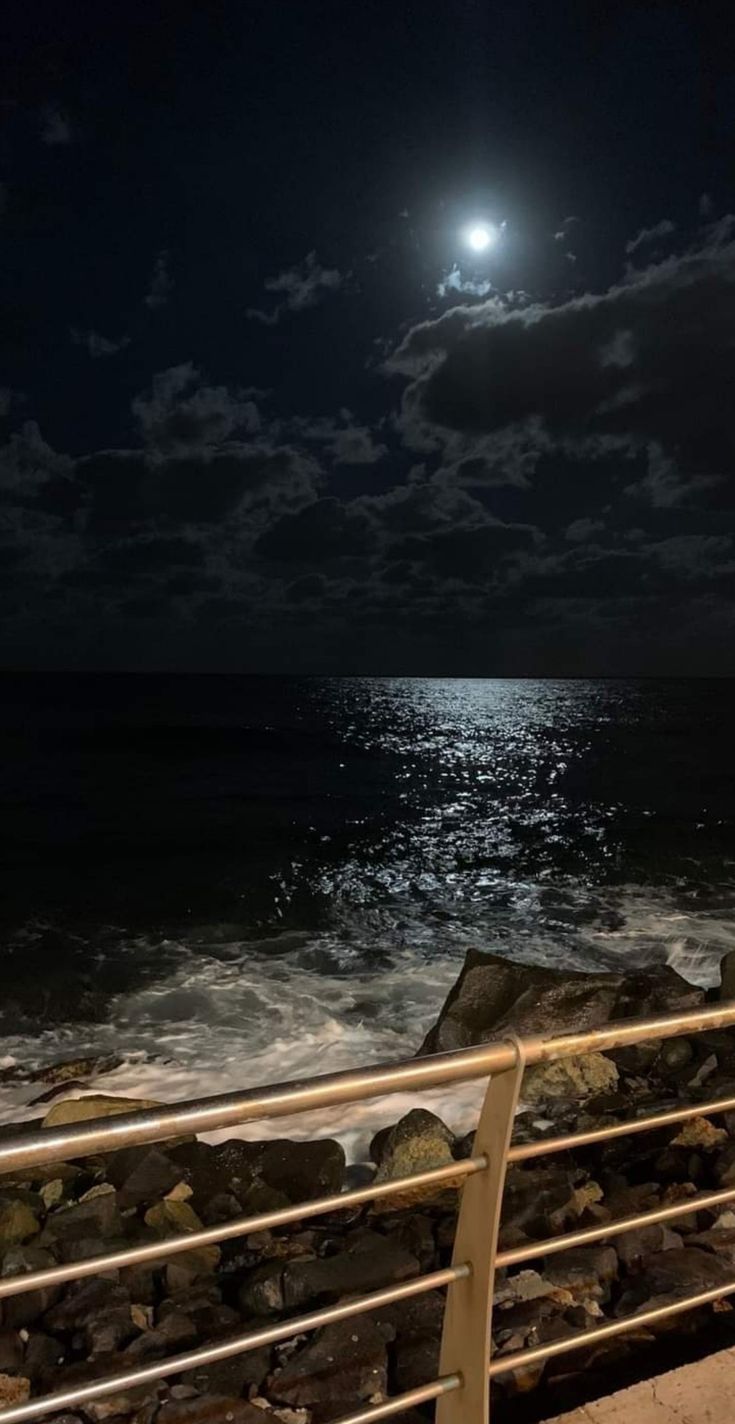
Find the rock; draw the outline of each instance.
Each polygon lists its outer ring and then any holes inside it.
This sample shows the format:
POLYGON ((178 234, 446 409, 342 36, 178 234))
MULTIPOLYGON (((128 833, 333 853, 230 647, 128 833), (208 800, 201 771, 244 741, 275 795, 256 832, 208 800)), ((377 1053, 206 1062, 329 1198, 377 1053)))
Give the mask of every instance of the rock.
POLYGON ((38 1220, 28 1205, 19 1200, 0 1203, 0 1252, 8 1247, 23 1243, 38 1233, 40 1229, 38 1220))
POLYGON ((657 1067, 668 1072, 677 1072, 687 1067, 691 1062, 694 1056, 694 1050, 690 1041, 685 1038, 673 1038, 663 1042, 658 1056, 657 1067))
POLYGON ((322 1417, 332 1417, 366 1401, 385 1398, 387 1390, 387 1359, 385 1342, 374 1323, 365 1317, 336 1323, 323 1328, 309 1345, 292 1356, 270 1383, 270 1393, 275 1400, 297 1407, 317 1408, 322 1417))
MULTIPOLYGON (((60 1242, 68 1247, 86 1240, 106 1241, 121 1234, 122 1224, 114 1189, 86 1200, 54 1211, 47 1218, 42 1234, 39 1239, 39 1244, 45 1246, 60 1242)), ((68 1259, 73 1259, 73 1253, 68 1259)))
POLYGON ((650 1225, 631 1229, 616 1237, 616 1248, 619 1259, 630 1273, 638 1269, 647 1258, 666 1250, 681 1248, 683 1244, 682 1237, 664 1225, 655 1223, 650 1225))
POLYGON ((16 1331, 6 1330, 0 1330, 0 1372, 11 1373, 17 1373, 23 1361, 24 1348, 22 1339, 16 1331))
POLYGON ((710 1152, 728 1142, 728 1134, 724 1129, 715 1127, 708 1119, 698 1117, 687 1121, 676 1137, 672 1139, 670 1147, 682 1147, 701 1150, 710 1152))
POLYGON ((125 1303, 93 1315, 85 1321, 83 1332, 85 1344, 88 1354, 92 1356, 105 1355, 117 1350, 128 1342, 136 1334, 136 1328, 133 1322, 129 1303, 125 1303))
MULTIPOLYGON (((15 1328, 24 1327, 32 1323, 59 1299, 61 1288, 56 1286, 48 1286, 4 1299, 2 1306, 2 1315, 5 1325, 15 1328)), ((47 1268, 56 1264, 54 1257, 50 1252, 35 1245, 19 1245, 4 1253, 0 1275, 5 1278, 47 1268)))
POLYGON ((726 1261, 731 1266, 735 1265, 735 1230, 723 1228, 718 1226, 707 1231, 688 1236, 688 1244, 711 1252, 726 1261))
POLYGON ((721 982, 719 992, 720 1000, 729 1002, 735 998, 735 951, 730 951, 723 956, 720 963, 721 982))
MULTIPOLYGON (((435 1114, 423 1109, 413 1109, 388 1131, 380 1146, 381 1159, 375 1178, 377 1184, 435 1168, 451 1165, 454 1160, 452 1152, 454 1137, 447 1127, 435 1114)), ((433 1201, 452 1200, 447 1191, 453 1184, 449 1183, 440 1186, 408 1187, 397 1192, 389 1198, 375 1201, 372 1207, 374 1213, 400 1210, 433 1201)), ((459 1176, 453 1185, 455 1192, 465 1179, 459 1176)))
POLYGON ((198 1337, 196 1328, 192 1320, 180 1311, 172 1310, 157 1326, 136 1337, 125 1349, 126 1360, 137 1363, 155 1359, 186 1350, 197 1343, 198 1337))
POLYGON ((144 1109, 162 1106, 157 1101, 99 1094, 91 1094, 81 1098, 66 1099, 54 1104, 44 1118, 41 1127, 48 1128, 113 1116, 144 1109))
POLYGON ((647 975, 581 974, 518 964, 491 953, 470 949, 461 972, 444 1005, 439 1018, 421 1047, 424 1054, 482 1043, 510 1028, 521 1033, 558 1033, 573 1026, 577 1032, 601 1025, 613 1019, 696 1007, 704 1001, 704 991, 689 984, 668 967, 647 975))
POLYGON ((90 1277, 68 1285, 63 1299, 47 1312, 44 1322, 48 1329, 55 1331, 71 1332, 83 1329, 88 1323, 96 1318, 121 1308, 126 1310, 130 1322, 130 1296, 126 1288, 108 1277, 90 1277))
POLYGON ((5 1408, 21 1404, 29 1399, 31 1386, 30 1380, 23 1376, 11 1376, 0 1372, 0 1407, 5 1408))
POLYGON ((64 1194, 65 1184, 61 1178, 56 1178, 40 1187, 40 1193, 44 1206, 47 1212, 55 1206, 59 1205, 63 1198, 64 1194))
MULTIPOLYGON (((264 1347, 210 1365, 202 1366, 181 1376, 182 1382, 193 1385, 200 1394, 240 1396, 260 1387, 271 1369, 271 1347, 264 1347)), ((267 1424, 267 1417, 261 1419, 261 1424, 267 1424)))
POLYGON ((557 1289, 568 1290, 575 1301, 601 1300, 609 1297, 608 1286, 618 1277, 618 1259, 613 1246, 596 1246, 572 1248, 557 1257, 550 1258, 544 1265, 543 1277, 557 1289))
POLYGON ((231 1396, 209 1394, 198 1398, 182 1400, 169 1400, 161 1408, 156 1417, 156 1424, 267 1424, 268 1415, 243 1399, 231 1396))
MULTIPOLYGON (((259 1149, 259 1155, 256 1159, 256 1175, 271 1189, 282 1193, 290 1202, 311 1201, 321 1196, 334 1194, 342 1190, 345 1174, 345 1154, 341 1144, 331 1139, 321 1139, 309 1142, 299 1142, 279 1139, 248 1145, 259 1149)), ((219 1162, 221 1148, 214 1148, 219 1162)))
POLYGON ((635 1314, 639 1310, 650 1305, 658 1305, 729 1283, 732 1279, 732 1271, 726 1262, 708 1251, 689 1246, 679 1249, 673 1249, 648 1258, 642 1275, 632 1278, 629 1290, 623 1292, 615 1313, 619 1315, 635 1314))
POLYGON ((605 1092, 615 1088, 618 1082, 618 1071, 614 1063, 604 1054, 593 1052, 586 1055, 538 1064, 527 1069, 523 1079, 522 1094, 524 1101, 536 1104, 553 1098, 580 1098, 592 1094, 605 1092))
POLYGON ((58 1062, 34 1071, 27 1076, 30 1082, 39 1082, 54 1085, 66 1084, 71 1080, 83 1079, 111 1071, 120 1066, 124 1060, 118 1057, 110 1055, 104 1057, 80 1057, 58 1062))
POLYGON ((24 1371, 30 1378, 34 1394, 46 1392, 52 1388, 65 1359, 65 1351, 63 1346, 51 1336, 39 1331, 31 1334, 25 1351, 24 1371))
POLYGON ((121 1209, 155 1202, 168 1195, 174 1189, 183 1185, 183 1169, 157 1145, 125 1149, 110 1156, 106 1166, 107 1179, 118 1189, 118 1198, 121 1209))
POLYGON ((163 1237, 175 1234, 179 1235, 198 1231, 202 1229, 202 1222, 188 1201, 164 1200, 156 1203, 147 1210, 144 1217, 145 1223, 163 1237))
POLYGON ((365 1230, 353 1234, 345 1243, 346 1249, 332 1256, 309 1260, 298 1259, 285 1262, 273 1262, 254 1271, 241 1286, 238 1298, 241 1309, 247 1314, 265 1315, 298 1308, 315 1299, 333 1300, 344 1294, 362 1293, 415 1276, 420 1269, 416 1258, 386 1237, 365 1230))

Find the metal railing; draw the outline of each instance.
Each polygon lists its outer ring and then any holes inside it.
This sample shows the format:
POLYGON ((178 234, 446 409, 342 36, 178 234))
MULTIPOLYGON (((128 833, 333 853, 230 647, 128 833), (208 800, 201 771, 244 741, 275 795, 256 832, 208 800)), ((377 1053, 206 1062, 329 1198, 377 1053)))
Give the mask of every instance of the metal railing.
POLYGON ((462 1183, 452 1265, 291 1319, 132 1369, 42 1396, 0 1411, 0 1424, 19 1424, 244 1353, 441 1288, 447 1289, 438 1379, 342 1418, 337 1424, 367 1424, 398 1415, 416 1405, 436 1400, 436 1424, 488 1424, 490 1379, 712 1303, 735 1291, 734 1280, 545 1344, 491 1357, 491 1320, 496 1270, 613 1237, 634 1227, 674 1220, 735 1200, 735 1186, 507 1250, 497 1249, 501 1210, 507 1165, 734 1109, 735 1098, 702 1102, 593 1130, 513 1145, 511 1137, 525 1066, 735 1025, 735 1003, 639 1021, 621 1021, 596 1030, 551 1037, 510 1037, 461 1051, 341 1073, 22 1134, 0 1142, 0 1174, 19 1174, 41 1165, 327 1107, 486 1077, 490 1078, 470 1158, 441 1167, 164 1239, 111 1251, 86 1259, 0 1279, 0 1299, 131 1265, 169 1260, 174 1254, 397 1195, 406 1189, 462 1183))

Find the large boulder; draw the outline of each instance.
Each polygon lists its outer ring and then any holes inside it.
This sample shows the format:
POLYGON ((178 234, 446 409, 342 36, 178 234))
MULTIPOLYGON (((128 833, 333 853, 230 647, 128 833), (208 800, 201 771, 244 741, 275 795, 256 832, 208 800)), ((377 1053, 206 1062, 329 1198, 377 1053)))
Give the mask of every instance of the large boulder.
POLYGON ((567 1030, 584 1031, 620 1018, 695 1008, 704 1001, 704 991, 689 984, 667 966, 653 974, 642 974, 582 973, 516 963, 492 953, 470 948, 458 978, 448 996, 437 1021, 423 1043, 421 1053, 447 1051, 482 1043, 511 1031, 526 1034, 557 1035, 567 1030))
POLYGON ((42 1127, 48 1128, 110 1117, 161 1106, 156 1100, 142 1099, 96 1094, 90 1094, 80 1098, 64 1099, 56 1103, 49 1109, 42 1122, 42 1127))

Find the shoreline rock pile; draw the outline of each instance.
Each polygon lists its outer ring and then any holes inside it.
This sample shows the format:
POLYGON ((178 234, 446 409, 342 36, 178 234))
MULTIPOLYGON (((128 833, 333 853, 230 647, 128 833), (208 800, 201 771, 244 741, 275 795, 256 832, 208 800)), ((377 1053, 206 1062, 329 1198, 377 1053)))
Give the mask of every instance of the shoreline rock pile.
MULTIPOLYGON (((0 1407, 165 1358, 442 1267, 450 1262, 459 1194, 445 1187, 397 1191, 395 1197, 173 1255, 166 1259, 4 1299, 0 1304, 0 1407)), ((496 1355, 576 1334, 601 1323, 735 1280, 735 1202, 708 1211, 690 1208, 695 1193, 735 1185, 735 1111, 617 1139, 509 1167, 502 1220, 501 1250, 671 1203, 681 1204, 681 1217, 498 1272, 493 1328, 496 1355)), ((214 1146, 189 1138, 0 1177, 0 1278, 6 1277, 290 1205, 340 1191, 349 1176, 338 1142, 228 1141, 214 1146)), ((445 1297, 434 1292, 303 1336, 118 1394, 55 1417, 71 1424, 322 1424, 435 1377, 445 1297)), ((725 1031, 647 1044, 528 1071, 515 1140, 629 1120, 665 1106, 735 1096, 735 1032, 725 1031)), ((551 1033, 600 1024, 623 1016, 697 1007, 705 995, 670 971, 644 976, 569 975, 524 968, 472 950, 425 1048, 462 1047, 509 1031, 551 1033)), ((537 1390, 550 1414, 554 1388, 571 1379, 588 1381, 589 1395, 602 1390, 606 1371, 638 1357, 645 1347, 678 1349, 695 1332, 727 1329, 735 1312, 724 1302, 509 1375, 497 1383, 501 1401, 537 1390)), ((472 1152, 471 1137, 457 1138, 439 1118, 420 1108, 374 1138, 370 1151, 377 1181, 387 1181, 464 1158, 472 1152)), ((66 1099, 49 1109, 47 1125, 89 1115, 88 1099, 66 1099)), ((95 1115, 131 1107, 124 1099, 97 1099, 95 1115)), ((428 1416, 416 1410, 404 1416, 412 1424, 428 1416)))

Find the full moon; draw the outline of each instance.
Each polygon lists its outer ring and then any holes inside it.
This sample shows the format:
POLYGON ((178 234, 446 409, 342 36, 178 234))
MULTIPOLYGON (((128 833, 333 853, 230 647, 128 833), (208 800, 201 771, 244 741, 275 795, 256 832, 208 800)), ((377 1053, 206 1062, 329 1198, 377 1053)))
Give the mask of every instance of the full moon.
POLYGON ((484 251, 493 244, 497 236, 497 230, 489 224, 476 224, 468 229, 466 235, 466 239, 469 245, 474 251, 479 253, 484 251))

